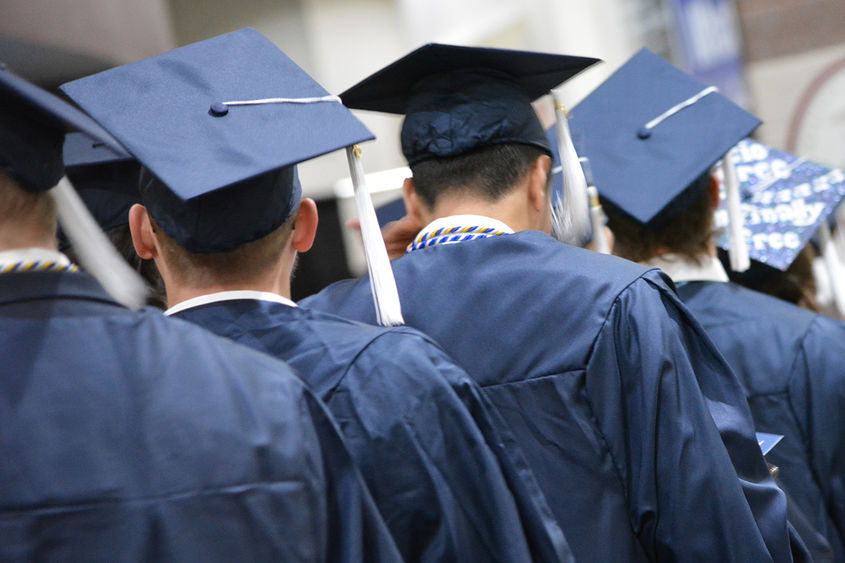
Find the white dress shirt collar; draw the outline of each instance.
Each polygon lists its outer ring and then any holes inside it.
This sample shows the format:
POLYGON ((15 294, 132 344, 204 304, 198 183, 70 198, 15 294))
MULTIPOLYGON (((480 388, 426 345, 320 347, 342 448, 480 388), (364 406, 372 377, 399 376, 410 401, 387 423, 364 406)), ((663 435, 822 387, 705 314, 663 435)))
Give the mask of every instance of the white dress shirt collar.
POLYGON ((193 308, 212 303, 235 300, 260 300, 278 303, 293 307, 297 307, 296 303, 289 299, 280 295, 274 293, 250 290, 232 290, 208 294, 192 298, 181 302, 166 310, 164 314, 168 316, 193 308))

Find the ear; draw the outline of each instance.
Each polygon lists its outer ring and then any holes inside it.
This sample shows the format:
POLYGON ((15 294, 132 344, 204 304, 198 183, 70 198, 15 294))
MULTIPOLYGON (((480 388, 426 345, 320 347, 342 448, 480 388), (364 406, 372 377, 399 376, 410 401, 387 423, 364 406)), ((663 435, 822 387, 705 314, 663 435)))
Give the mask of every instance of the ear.
POLYGON ((549 196, 547 192, 549 185, 549 174, 552 162, 550 157, 546 155, 542 155, 533 161, 529 170, 527 179, 528 185, 528 195, 530 204, 535 211, 540 212, 544 212, 548 206, 549 196))
POLYGON ((300 202, 291 236, 291 247, 298 252, 303 253, 308 251, 312 247, 316 234, 318 223, 318 213, 316 204, 314 200, 309 198, 303 198, 300 202))
POLYGON ((719 208, 720 200, 720 187, 719 182, 715 175, 711 174, 710 179, 710 183, 709 188, 711 203, 711 207, 714 211, 719 208))
POLYGON ((428 213, 428 208, 424 205, 416 191, 413 178, 406 178, 403 183, 402 189, 403 193, 403 198, 406 210, 406 214, 417 224, 425 225, 428 222, 424 220, 428 213))
POLYGON ((156 243, 155 234, 149 214, 145 207, 139 204, 134 204, 129 211, 129 226, 132 238, 134 248, 139 257, 145 260, 154 259, 158 256, 158 251, 156 243))

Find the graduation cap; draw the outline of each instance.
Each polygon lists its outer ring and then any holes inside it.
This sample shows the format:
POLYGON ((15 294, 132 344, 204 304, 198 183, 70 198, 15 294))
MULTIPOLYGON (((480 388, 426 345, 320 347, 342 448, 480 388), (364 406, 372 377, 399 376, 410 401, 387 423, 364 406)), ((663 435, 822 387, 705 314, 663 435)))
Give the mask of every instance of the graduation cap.
MULTIPOLYGON (((769 269, 785 271, 808 242, 822 229, 821 243, 829 235, 827 220, 845 197, 845 174, 842 170, 829 168, 801 157, 769 147, 751 139, 742 139, 732 152, 734 165, 739 183, 740 207, 745 227, 744 240, 753 263, 746 278, 735 278, 744 283, 753 284, 767 277, 769 269)), ((723 190, 720 207, 716 213, 716 226, 723 226, 728 222, 726 198, 723 190)), ((730 245, 725 234, 716 241, 722 249, 730 245)), ((841 292, 842 275, 834 275, 832 279, 839 279, 832 286, 841 292)), ((837 295, 837 303, 845 304, 845 295, 837 295)))
MULTIPOLYGON (((781 270, 786 270, 801 250, 845 196, 845 175, 842 170, 829 168, 800 157, 772 148, 751 139, 742 139, 733 152, 734 164, 740 184, 740 198, 746 233, 745 239, 751 259, 781 270)), ((716 215, 716 224, 721 227, 728 221, 724 192, 716 215)), ((719 247, 728 248, 727 238, 723 235, 718 241, 719 247)))
POLYGON ((591 58, 502 49, 445 45, 431 43, 417 49, 358 83, 341 94, 342 101, 350 108, 371 110, 406 115, 401 134, 402 151, 410 165, 429 158, 456 156, 481 147, 505 143, 518 143, 536 146, 551 155, 551 150, 541 125, 530 102, 599 60, 591 58))
POLYGON ((289 218, 298 204, 300 189, 293 165, 337 149, 373 138, 372 134, 341 104, 260 33, 252 29, 243 29, 65 84, 61 89, 111 132, 152 175, 142 188, 142 197, 155 221, 179 244, 194 253, 224 252, 269 234, 289 218))
MULTIPOLYGON (((177 243, 194 253, 222 253, 267 235, 287 220, 297 207, 301 193, 295 164, 346 146, 350 166, 360 167, 360 150, 350 146, 375 138, 347 109, 258 31, 246 28, 62 85, 65 92, 122 142, 142 166, 141 196, 155 222, 177 243)), ((394 281, 376 223, 376 244, 368 218, 360 218, 369 264, 380 243, 383 258, 371 273, 378 312, 382 302, 395 300, 381 290, 394 281)), ((400 324, 397 292, 394 306, 384 306, 385 324, 400 324)), ((359 198, 366 203, 370 198, 364 188, 359 198)), ((376 215, 369 204, 373 224, 376 215)))
POLYGON ((138 187, 140 172, 140 165, 128 152, 121 150, 117 151, 107 145, 92 140, 84 134, 70 133, 65 138, 63 151, 66 174, 89 210, 104 231, 128 224, 128 209, 134 204, 142 202, 138 187))
POLYGON ((716 87, 706 87, 650 51, 642 49, 572 110, 571 125, 576 134, 583 134, 588 141, 586 155, 590 161, 594 180, 605 206, 646 227, 659 228, 687 207, 699 194, 695 180, 704 174, 737 143, 760 124, 759 120, 717 92, 716 87))
POLYGON ((86 115, 59 98, 17 76, 0 63, 0 154, 0 166, 10 174, 24 190, 32 192, 43 192, 56 186, 63 175, 62 156, 62 144, 65 133, 69 131, 82 131, 91 139, 117 150, 121 150, 118 142, 100 126, 86 115))
POLYGON ((144 282, 122 259, 104 235, 69 182, 64 176, 63 153, 63 141, 66 131, 81 131, 89 139, 101 143, 116 152, 122 151, 121 144, 90 118, 66 102, 13 74, 0 65, 0 167, 8 171, 23 189, 35 193, 47 191, 56 203, 59 222, 76 249, 83 268, 93 275, 116 300, 131 308, 139 308, 145 303, 146 287, 144 282))

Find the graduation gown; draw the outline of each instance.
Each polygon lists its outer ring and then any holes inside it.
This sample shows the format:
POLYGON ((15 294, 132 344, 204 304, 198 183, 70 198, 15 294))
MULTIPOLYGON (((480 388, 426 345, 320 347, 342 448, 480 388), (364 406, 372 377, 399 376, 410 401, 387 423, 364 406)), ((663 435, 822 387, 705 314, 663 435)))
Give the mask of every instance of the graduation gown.
MULTIPOLYGON (((585 561, 705 560, 712 561, 789 561, 791 556, 784 495, 771 479, 755 439, 750 413, 738 382, 660 273, 623 260, 567 246, 538 231, 424 248, 392 262, 406 322, 432 336, 478 382, 505 419, 526 454, 577 559, 585 561)), ((375 321, 368 280, 352 280, 337 283, 302 304, 369 322, 375 321)))
POLYGON ((174 313, 179 317, 288 362, 327 405, 343 430, 344 437, 404 558, 409 561, 550 561, 571 559, 566 543, 521 453, 490 419, 495 416, 475 384, 430 339, 409 327, 387 329, 344 320, 336 316, 266 300, 240 299, 213 302, 174 313))
POLYGON ((699 281, 679 284, 678 292, 743 383, 758 431, 784 435, 783 439, 766 457, 780 468, 779 479, 802 511, 816 528, 826 536, 840 561, 844 561, 843 542, 845 535, 845 324, 732 283, 699 281))
POLYGON ((399 561, 398 554, 325 408, 281 362, 217 337, 187 323, 166 319, 157 311, 129 312, 110 299, 93 279, 84 274, 45 272, 0 275, 0 447, 0 561, 399 561))

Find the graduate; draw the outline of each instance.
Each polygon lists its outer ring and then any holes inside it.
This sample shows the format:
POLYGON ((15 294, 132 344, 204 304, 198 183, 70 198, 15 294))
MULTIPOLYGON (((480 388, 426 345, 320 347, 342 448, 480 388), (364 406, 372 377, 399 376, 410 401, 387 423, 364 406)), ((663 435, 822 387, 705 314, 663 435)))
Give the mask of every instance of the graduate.
POLYGON ((355 117, 257 31, 244 29, 65 85, 64 90, 124 143, 143 165, 141 200, 130 212, 130 226, 139 256, 156 261, 165 283, 170 314, 287 361, 332 410, 405 561, 555 561, 571 559, 561 531, 515 443, 493 422, 496 415, 472 381, 429 338, 409 328, 378 328, 298 307, 290 300, 290 281, 297 253, 308 251, 317 230, 316 202, 302 198, 296 163, 373 137, 355 117), (208 114, 208 101, 269 99, 291 99, 295 101, 229 107, 225 115, 208 114), (156 86, 126 91, 119 85, 142 82, 156 86), (155 119, 156 135, 148 135, 141 125, 155 119), (178 92, 180 103, 167 107, 172 92, 178 92), (152 119, 149 106, 165 108, 152 119), (325 99, 310 104, 301 99, 325 99), (166 146, 181 147, 174 154, 166 146))
MULTIPOLYGON (((400 143, 413 174, 403 187, 409 220, 423 226, 403 257, 392 262, 406 323, 431 335, 480 384, 522 446, 577 559, 588 561, 710 560, 715 561, 790 561, 791 557, 784 496, 772 481, 755 439, 750 413, 738 382, 659 272, 561 243, 551 237, 551 209, 549 193, 550 146, 530 102, 595 61, 577 57, 435 44, 424 46, 347 90, 341 97, 349 107, 405 114, 400 143)), ((349 280, 334 285, 301 304, 373 323, 368 280, 349 280)))
MULTIPOLYGON (((196 561, 400 561, 400 557, 327 411, 285 364, 152 310, 130 311, 105 292, 100 284, 57 251, 56 212, 92 271, 112 271, 121 264, 93 254, 77 234, 88 228, 103 236, 63 176, 62 143, 66 129, 79 130, 119 151, 118 143, 90 119, 66 103, 3 69, 0 73, 0 348, 4 354, 0 375, 0 560, 92 561, 115 560, 196 561)), ((130 303, 139 304, 140 294, 120 294, 130 303)))
POLYGON ((844 560, 845 502, 841 485, 845 476, 845 324, 731 283, 717 255, 714 214, 721 206, 719 184, 711 169, 720 158, 729 159, 748 189, 741 193, 750 257, 762 262, 755 268, 786 268, 815 229, 843 195, 825 176, 832 171, 801 167, 798 157, 782 154, 779 163, 764 157, 775 151, 745 138, 756 120, 715 91, 710 93, 652 127, 647 138, 637 134, 640 127, 704 86, 652 54, 642 51, 573 110, 573 126, 583 132, 594 175, 616 238, 615 254, 661 269, 675 281, 678 293, 738 376, 751 408, 757 430, 784 436, 766 458, 779 469, 778 479, 814 528, 821 532, 833 548, 838 562, 844 560), (743 156, 763 153, 764 158, 744 160, 743 156), (783 180, 767 181, 788 171, 783 180), (777 204, 786 207, 775 214, 777 204))

